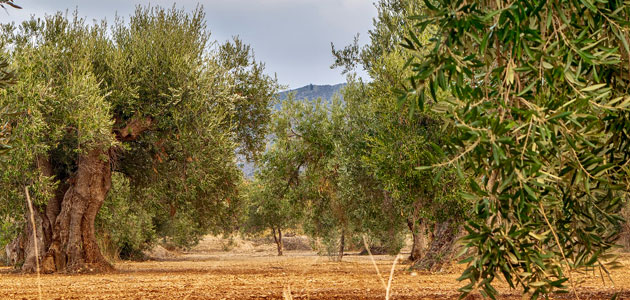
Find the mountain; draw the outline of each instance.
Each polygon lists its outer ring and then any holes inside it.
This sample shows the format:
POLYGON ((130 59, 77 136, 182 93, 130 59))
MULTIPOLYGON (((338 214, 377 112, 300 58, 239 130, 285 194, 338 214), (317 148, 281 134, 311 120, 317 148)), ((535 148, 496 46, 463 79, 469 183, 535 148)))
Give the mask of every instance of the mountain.
MULTIPOLYGON (((295 89, 285 91, 278 93, 278 99, 282 100, 274 106, 275 111, 281 109, 281 101, 287 98, 290 93, 295 93, 295 99, 300 100, 308 99, 311 100, 321 98, 326 102, 330 103, 334 95, 338 93, 341 98, 340 90, 347 84, 342 83, 341 84, 331 85, 315 85, 311 84, 295 89)), ((238 156, 237 159, 237 163, 243 172, 246 178, 250 179, 253 178, 255 172, 255 168, 254 164, 245 160, 244 157, 238 156)))
POLYGON ((330 102, 335 94, 339 93, 340 98, 341 96, 340 91, 347 84, 343 83, 333 85, 315 85, 311 84, 295 89, 285 91, 278 93, 278 98, 282 100, 286 99, 290 93, 295 93, 295 99, 300 100, 306 99, 313 100, 319 98, 321 98, 327 102, 330 102))

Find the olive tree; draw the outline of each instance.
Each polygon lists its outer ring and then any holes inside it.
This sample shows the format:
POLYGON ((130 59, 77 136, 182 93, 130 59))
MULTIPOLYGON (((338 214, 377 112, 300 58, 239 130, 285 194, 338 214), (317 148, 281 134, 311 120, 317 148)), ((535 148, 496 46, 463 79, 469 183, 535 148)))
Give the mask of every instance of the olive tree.
POLYGON ((203 11, 199 8, 192 13, 156 7, 138 8, 127 22, 119 18, 111 28, 103 22, 90 25, 76 15, 69 17, 60 13, 40 19, 33 19, 18 26, 3 26, 3 43, 11 49, 11 62, 18 75, 17 84, 9 88, 0 100, 2 106, 10 104, 18 114, 9 119, 14 143, 2 172, 2 193, 0 203, 9 212, 24 211, 24 187, 29 190, 37 208, 35 214, 37 243, 41 257, 36 257, 30 226, 25 226, 15 249, 24 257, 23 271, 31 271, 39 258, 44 272, 106 270, 111 268, 96 243, 94 221, 110 189, 114 170, 128 178, 133 190, 140 194, 140 199, 153 198, 169 205, 175 214, 178 207, 187 207, 192 217, 208 227, 224 222, 221 212, 229 210, 240 175, 235 163, 236 148, 257 151, 255 146, 264 135, 262 124, 269 113, 267 105, 277 86, 275 81, 262 73, 262 65, 253 61, 250 49, 237 42, 215 47, 205 27, 203 11))
POLYGON ((628 93, 628 61, 630 54, 628 39, 630 8, 624 1, 472 1, 426 0, 424 12, 408 20, 418 27, 409 33, 403 45, 416 56, 408 62, 412 72, 403 99, 412 105, 422 104, 438 111, 447 112, 449 121, 457 129, 443 163, 473 171, 476 180, 470 180, 471 193, 466 196, 476 201, 475 213, 480 221, 471 220, 466 227, 468 234, 464 240, 471 253, 465 260, 469 264, 460 279, 470 282, 460 290, 465 294, 478 290, 485 296, 495 297, 497 293, 492 284, 496 277, 502 276, 511 287, 519 286, 533 298, 574 284, 571 273, 580 268, 599 268, 608 273, 607 254, 618 238, 619 210, 628 188, 628 138, 627 134, 630 100, 628 93), (432 37, 426 42, 421 42, 416 36, 427 33, 432 37), (448 96, 441 101, 435 95, 441 91, 448 96))
POLYGON ((271 229, 273 237, 277 247, 277 252, 278 256, 282 256, 284 251, 283 234, 286 230, 295 228, 300 224, 302 213, 302 207, 299 202, 292 198, 296 194, 294 177, 289 174, 280 175, 271 173, 286 170, 277 164, 282 164, 287 161, 278 160, 278 156, 271 158, 275 154, 279 154, 275 151, 271 151, 264 154, 262 158, 263 163, 254 181, 248 183, 246 194, 247 199, 246 204, 246 218, 243 231, 249 234, 257 234, 265 231, 271 229))
MULTIPOLYGON (((331 253, 335 253, 341 258, 345 248, 345 237, 351 234, 352 223, 349 215, 354 211, 350 205, 352 198, 343 197, 339 185, 340 165, 335 155, 341 141, 340 131, 343 117, 343 105, 338 97, 329 104, 319 99, 297 101, 292 96, 282 102, 281 110, 274 114, 271 123, 271 137, 270 144, 261 162, 258 182, 266 195, 261 199, 264 206, 278 206, 285 209, 267 213, 265 223, 280 222, 286 223, 287 219, 299 215, 304 229, 311 237, 324 240, 331 253), (284 205, 291 205, 290 209, 284 205), (333 244, 335 249, 330 248, 333 244)), ((266 208, 258 212, 267 212, 266 208)))
MULTIPOLYGON (((377 193, 383 196, 368 200, 380 203, 379 212, 385 212, 392 209, 398 213, 376 217, 373 211, 369 222, 364 222, 372 232, 378 232, 380 227, 390 229, 395 228, 397 223, 409 228, 413 242, 410 258, 416 266, 428 269, 439 269, 452 258, 458 228, 467 216, 469 205, 458 193, 463 187, 453 167, 446 165, 439 168, 420 170, 416 168, 439 162, 441 152, 451 133, 452 126, 443 120, 444 114, 424 111, 415 106, 401 107, 396 89, 400 89, 412 73, 405 66, 409 53, 399 47, 399 43, 403 41, 405 32, 413 28, 414 23, 406 22, 408 17, 421 11, 422 5, 417 1, 384 0, 376 3, 378 15, 369 33, 370 42, 360 49, 356 43, 340 51, 332 50, 336 60, 334 67, 345 67, 344 71, 351 71, 359 65, 366 70, 371 78, 369 82, 349 78, 344 94, 349 127, 348 131, 360 134, 360 138, 345 138, 356 143, 354 149, 344 155, 354 157, 348 161, 347 166, 353 165, 353 159, 363 165, 363 172, 374 179, 360 182, 382 191, 377 193), (426 236, 432 234, 433 238, 429 244, 426 236)), ((367 210, 375 205, 364 202, 359 207, 367 210)), ((428 34, 418 36, 418 40, 428 40, 428 34)), ((345 167, 356 171, 360 167, 345 167)), ((355 171, 354 176, 361 176, 355 171)))

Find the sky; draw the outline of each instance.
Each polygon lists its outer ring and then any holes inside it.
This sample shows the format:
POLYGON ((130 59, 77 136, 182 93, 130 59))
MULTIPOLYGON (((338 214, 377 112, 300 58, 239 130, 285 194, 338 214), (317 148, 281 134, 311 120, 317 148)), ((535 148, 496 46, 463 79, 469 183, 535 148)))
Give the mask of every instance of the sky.
POLYGON ((32 15, 39 17, 59 11, 73 11, 77 7, 80 16, 84 16, 88 20, 100 20, 104 18, 112 23, 116 15, 127 17, 134 11, 136 5, 159 5, 167 7, 175 6, 191 12, 200 3, 206 12, 207 24, 213 39, 222 42, 237 36, 252 46, 257 60, 265 63, 268 74, 277 76, 280 83, 291 88, 297 88, 309 84, 336 84, 346 81, 340 69, 330 69, 333 59, 331 52, 331 41, 338 49, 351 43, 355 35, 359 32, 361 44, 367 42, 367 31, 372 27, 372 19, 377 15, 372 0, 190 0, 172 1, 156 0, 152 1, 120 0, 81 1, 77 0, 14 0, 16 4, 23 6, 22 10, 8 9, 4 11, 0 10, 0 22, 19 22, 29 19, 32 15))

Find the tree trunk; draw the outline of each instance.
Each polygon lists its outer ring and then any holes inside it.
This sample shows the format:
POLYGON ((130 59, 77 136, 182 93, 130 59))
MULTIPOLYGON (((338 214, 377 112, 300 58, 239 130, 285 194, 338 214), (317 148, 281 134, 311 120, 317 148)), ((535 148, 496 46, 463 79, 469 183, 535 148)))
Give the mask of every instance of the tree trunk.
POLYGON ((339 246, 338 259, 338 261, 341 261, 344 255, 345 241, 345 230, 342 229, 341 234, 339 246))
POLYGON ((278 231, 278 236, 276 236, 276 232, 275 228, 272 228, 274 239, 277 246, 278 257, 279 256, 283 256, 283 248, 282 233, 280 228, 278 228, 277 233, 278 231))
POLYGON ((104 201, 111 186, 111 167, 107 151, 97 148, 89 151, 85 154, 80 155, 78 162, 78 169, 74 177, 68 181, 68 187, 60 203, 59 212, 52 229, 52 240, 42 263, 42 268, 45 273, 61 272, 107 271, 113 268, 105 259, 101 253, 96 242, 94 224, 95 218, 104 201))
MULTIPOLYGON (((114 269, 104 258, 96 242, 94 222, 97 214, 103 204, 111 185, 112 166, 110 160, 109 149, 96 147, 80 155, 77 161, 77 171, 69 179, 65 175, 55 174, 50 159, 43 157, 38 157, 36 163, 42 174, 48 177, 55 176, 60 182, 54 197, 44 206, 34 210, 39 252, 42 271, 46 273, 59 272, 105 271, 114 269)), ((24 260, 22 270, 26 272, 34 271, 35 259, 32 226, 28 225, 20 236, 5 248, 10 261, 15 265, 24 260)), ((154 120, 150 117, 135 116, 126 122, 126 126, 112 130, 119 142, 136 140, 142 133, 150 129, 154 120)))
MULTIPOLYGON (((37 271, 37 266, 42 255, 46 250, 46 242, 44 231, 44 224, 48 222, 44 214, 40 213, 37 209, 33 209, 33 217, 35 224, 35 237, 33 234, 33 226, 31 222, 26 223, 22 238, 23 239, 24 263, 21 269, 25 272, 33 272, 37 271), (37 242, 35 242, 35 238, 37 238, 37 242)), ((26 219, 30 220, 30 213, 26 209, 26 219)))
MULTIPOLYGON (((33 227, 30 221, 30 215, 27 209, 24 217, 26 221, 24 230, 23 230, 20 235, 5 247, 8 262, 13 265, 17 265, 22 264, 21 270, 25 272, 35 272, 37 264, 36 260, 35 241, 33 237, 33 227)), ((38 210, 34 210, 35 230, 36 230, 38 254, 40 259, 46 248, 46 243, 43 225, 46 222, 42 215, 38 210)))
POLYGON ((419 260, 414 263, 413 268, 418 269, 432 271, 441 271, 453 259, 455 243, 458 237, 458 233, 457 228, 453 228, 455 223, 451 219, 437 224, 435 226, 433 238, 425 255, 419 260))
POLYGON ((417 221, 410 219, 407 219, 407 223, 412 235, 412 247, 411 252, 409 257, 409 261, 414 262, 422 258, 424 254, 426 247, 426 235, 425 237, 426 225, 423 220, 417 221))
MULTIPOLYGON (((53 233, 53 224, 60 210, 60 204, 67 187, 65 184, 60 184, 52 197, 44 207, 34 207, 33 214, 33 218, 35 222, 37 245, 39 257, 36 257, 35 248, 35 242, 33 234, 33 228, 30 219, 30 213, 28 208, 26 208, 24 217, 25 223, 25 228, 18 237, 5 247, 8 261, 11 265, 17 265, 22 264, 21 270, 25 272, 35 272, 37 264, 36 259, 42 260, 42 258, 51 244, 53 233)), ((47 158, 39 157, 37 160, 37 167, 45 177, 51 177, 55 175, 51 164, 47 158)), ((27 206, 25 200, 25 208, 27 206)))

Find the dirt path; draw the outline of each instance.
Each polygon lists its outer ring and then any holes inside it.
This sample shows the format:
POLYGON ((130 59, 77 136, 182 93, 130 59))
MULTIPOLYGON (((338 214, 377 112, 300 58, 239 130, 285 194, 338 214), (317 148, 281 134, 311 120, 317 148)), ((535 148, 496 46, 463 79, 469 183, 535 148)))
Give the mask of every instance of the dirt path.
MULTIPOLYGON (((385 299, 385 292, 369 257, 347 256, 342 263, 329 262, 326 257, 318 257, 312 252, 291 252, 286 257, 277 257, 264 253, 239 255, 220 253, 211 255, 195 253, 179 256, 176 261, 146 262, 124 262, 116 264, 117 271, 109 274, 79 275, 45 275, 41 277, 42 299, 281 299, 290 292, 293 299, 385 299)), ((407 265, 398 265, 392 282, 391 299, 457 299, 456 289, 462 285, 456 281, 459 271, 445 274, 416 274, 406 271, 407 265)), ((618 288, 603 285, 599 276, 580 276, 584 281, 580 283, 581 299, 608 299, 616 291, 622 291, 620 299, 630 299, 630 267, 612 273, 618 288)), ((11 274, 7 268, 0 270, 0 299, 38 299, 38 292, 36 275, 11 274)), ((376 256, 377 263, 386 283, 394 257, 389 256, 376 256)), ((508 290, 503 284, 499 284, 504 299, 521 299, 520 293, 508 290)), ((572 295, 553 296, 553 299, 573 299, 572 295)), ((630 259, 625 259, 626 266, 630 264, 630 259)))

